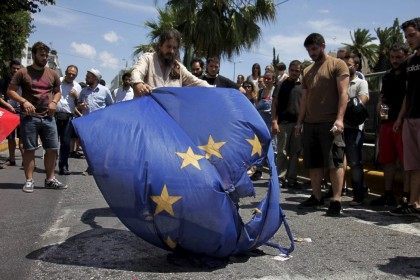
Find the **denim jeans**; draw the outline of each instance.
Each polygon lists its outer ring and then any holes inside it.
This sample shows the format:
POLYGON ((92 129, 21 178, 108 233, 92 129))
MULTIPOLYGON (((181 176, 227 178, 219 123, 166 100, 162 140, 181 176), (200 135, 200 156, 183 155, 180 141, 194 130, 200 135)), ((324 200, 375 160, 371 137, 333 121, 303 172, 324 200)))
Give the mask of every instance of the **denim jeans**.
POLYGON ((63 168, 68 169, 68 160, 70 152, 70 147, 73 128, 71 123, 72 117, 71 117, 67 120, 63 120, 57 119, 56 121, 59 140, 60 144, 59 159, 59 168, 60 170, 65 169, 63 168))
POLYGON ((356 128, 345 128, 344 130, 345 150, 347 162, 351 169, 351 182, 354 192, 354 198, 358 200, 363 200, 366 193, 366 189, 364 183, 364 175, 362 159, 362 151, 364 139, 364 132, 356 128))
POLYGON ((38 135, 40 138, 44 149, 53 149, 57 150, 58 146, 57 127, 55 122, 55 118, 50 116, 40 117, 21 115, 21 134, 23 146, 24 150, 33 150, 37 149, 38 143, 38 135))

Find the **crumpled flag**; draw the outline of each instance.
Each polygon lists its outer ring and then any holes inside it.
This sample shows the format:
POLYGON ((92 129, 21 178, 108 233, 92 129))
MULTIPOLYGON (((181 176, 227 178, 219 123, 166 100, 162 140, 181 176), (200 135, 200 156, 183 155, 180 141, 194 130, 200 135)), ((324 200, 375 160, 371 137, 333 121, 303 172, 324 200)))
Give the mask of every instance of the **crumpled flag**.
POLYGON ((265 244, 276 247, 287 254, 293 250, 293 239, 279 203, 280 191, 271 143, 270 132, 256 110, 243 94, 234 89, 186 87, 180 88, 158 88, 149 96, 119 103, 74 120, 74 126, 79 136, 95 180, 105 199, 120 220, 135 234, 154 245, 169 250, 181 250, 216 257, 223 257, 251 250, 265 244), (271 174, 266 197, 257 206, 258 210, 248 223, 243 222, 238 212, 237 203, 240 198, 255 195, 254 186, 246 172, 250 167, 261 163, 267 159, 271 174), (287 249, 268 241, 277 231, 284 222, 291 241, 291 247, 287 249))

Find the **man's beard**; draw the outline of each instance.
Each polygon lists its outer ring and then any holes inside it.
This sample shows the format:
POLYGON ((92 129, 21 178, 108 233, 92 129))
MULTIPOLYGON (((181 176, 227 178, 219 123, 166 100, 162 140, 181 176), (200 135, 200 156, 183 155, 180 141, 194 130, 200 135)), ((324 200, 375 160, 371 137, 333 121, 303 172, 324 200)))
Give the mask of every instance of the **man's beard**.
POLYGON ((48 61, 47 59, 44 64, 43 62, 42 62, 36 59, 33 60, 35 61, 33 61, 36 66, 41 67, 45 67, 48 61))
POLYGON ((159 59, 163 62, 165 66, 172 66, 172 65, 175 60, 175 56, 171 55, 166 56, 166 58, 159 50, 158 55, 159 59))

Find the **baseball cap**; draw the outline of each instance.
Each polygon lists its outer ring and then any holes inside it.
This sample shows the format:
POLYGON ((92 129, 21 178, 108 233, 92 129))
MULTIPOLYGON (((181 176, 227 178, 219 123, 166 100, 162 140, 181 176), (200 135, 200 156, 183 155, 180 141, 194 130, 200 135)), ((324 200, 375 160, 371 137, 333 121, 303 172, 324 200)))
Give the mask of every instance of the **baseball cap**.
POLYGON ((89 70, 86 71, 89 72, 96 76, 99 81, 102 77, 102 76, 99 70, 94 68, 92 68, 89 70))

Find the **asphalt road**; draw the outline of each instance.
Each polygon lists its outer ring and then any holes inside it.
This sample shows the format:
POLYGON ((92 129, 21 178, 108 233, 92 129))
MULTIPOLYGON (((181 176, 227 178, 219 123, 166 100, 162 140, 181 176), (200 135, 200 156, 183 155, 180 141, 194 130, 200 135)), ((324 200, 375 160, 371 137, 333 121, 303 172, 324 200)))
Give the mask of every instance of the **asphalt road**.
MULTIPOLYGON (((146 243, 126 229, 111 212, 95 184, 93 177, 81 175, 86 168, 85 160, 71 159, 70 166, 74 174, 59 177, 70 185, 67 190, 49 190, 38 188, 31 194, 22 192, 21 187, 24 181, 23 171, 18 167, 8 167, 0 172, 0 251, 0 279, 209 279, 402 279, 418 279, 420 275, 420 219, 391 217, 384 209, 351 208, 347 205, 350 198, 345 197, 343 217, 337 218, 326 217, 323 211, 303 211, 297 208, 297 204, 309 195, 309 190, 291 191, 286 189, 282 193, 282 204, 295 238, 310 238, 311 242, 298 242, 291 258, 287 260, 280 259, 275 248, 261 247, 262 252, 241 256, 231 257, 225 266, 211 269, 201 267, 183 258, 175 263, 167 261, 169 253, 146 243)), ((266 194, 265 179, 256 184, 257 195, 256 199, 248 199, 241 202, 241 215, 246 218, 250 216, 255 204, 266 194)), ((44 178, 42 160, 38 157, 35 184, 42 187, 44 178)), ((289 245, 283 226, 274 237, 274 241, 289 245)))

